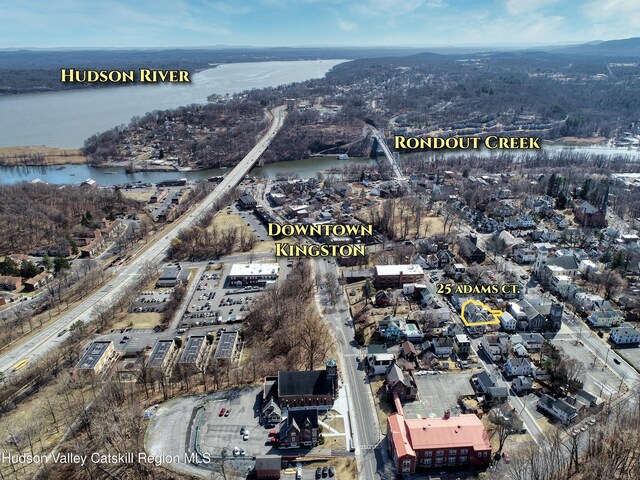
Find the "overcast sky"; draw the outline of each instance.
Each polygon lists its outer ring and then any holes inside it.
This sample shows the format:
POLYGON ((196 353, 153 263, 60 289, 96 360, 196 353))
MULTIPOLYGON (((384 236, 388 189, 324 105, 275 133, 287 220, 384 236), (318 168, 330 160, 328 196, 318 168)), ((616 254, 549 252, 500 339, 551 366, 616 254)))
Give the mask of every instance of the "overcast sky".
POLYGON ((154 47, 236 45, 270 46, 341 45, 364 46, 415 46, 548 44, 624 38, 640 35, 640 0, 243 0, 107 0, 0 0, 0 48, 17 47, 154 47))

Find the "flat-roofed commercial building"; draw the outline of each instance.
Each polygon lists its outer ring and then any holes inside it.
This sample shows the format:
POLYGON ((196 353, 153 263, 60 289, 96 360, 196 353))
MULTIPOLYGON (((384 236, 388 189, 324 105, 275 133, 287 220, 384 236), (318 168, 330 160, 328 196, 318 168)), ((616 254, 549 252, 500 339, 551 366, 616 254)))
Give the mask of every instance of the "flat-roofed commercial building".
POLYGON ((233 264, 228 277, 230 285, 262 285, 277 280, 279 273, 279 263, 256 263, 254 264, 233 264))
POLYGON ((87 375, 97 375, 102 371, 114 353, 114 346, 112 341, 96 341, 91 344, 76 366, 75 369, 76 374, 87 375))
POLYGON ((179 280, 181 272, 181 268, 178 266, 174 267, 165 267, 160 277, 156 283, 156 287, 161 288, 171 288, 176 286, 179 280))
POLYGON ((405 283, 418 283, 422 281, 424 277, 424 275, 422 267, 416 264, 407 264, 403 265, 384 265, 375 267, 375 286, 380 289, 383 288, 402 288, 405 283))
POLYGON ((235 354, 239 336, 237 331, 232 332, 225 332, 221 334, 214 354, 214 358, 219 359, 232 359, 234 354, 235 354))
POLYGON ((155 345, 150 356, 147 366, 148 368, 166 371, 171 358, 174 345, 174 339, 169 339, 167 340, 158 340, 155 345))
POLYGON ((193 335, 188 338, 182 354, 178 363, 185 365, 194 365, 199 367, 203 359, 206 343, 206 337, 202 335, 193 335))

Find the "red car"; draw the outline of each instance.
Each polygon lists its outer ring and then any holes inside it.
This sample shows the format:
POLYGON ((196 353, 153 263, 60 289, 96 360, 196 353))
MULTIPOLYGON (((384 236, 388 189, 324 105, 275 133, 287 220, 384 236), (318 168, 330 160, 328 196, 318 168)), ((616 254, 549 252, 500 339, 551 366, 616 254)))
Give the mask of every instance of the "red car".
POLYGON ((504 460, 506 464, 509 464, 511 460, 510 456, 509 456, 508 452, 504 451, 503 450, 502 455, 504 460))
POLYGON ((219 416, 222 417, 225 413, 226 409, 225 411, 225 408, 221 408, 219 412, 219 416))
POLYGON ((271 430, 268 432, 269 436, 278 436, 279 434, 278 430, 271 430))

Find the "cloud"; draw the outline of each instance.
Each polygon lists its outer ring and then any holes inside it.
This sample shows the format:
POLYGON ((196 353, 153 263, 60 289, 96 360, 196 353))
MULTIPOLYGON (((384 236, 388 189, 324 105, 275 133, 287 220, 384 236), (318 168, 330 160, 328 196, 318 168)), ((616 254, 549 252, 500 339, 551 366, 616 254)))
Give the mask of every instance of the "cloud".
POLYGON ((505 7, 509 14, 515 15, 519 15, 531 12, 538 11, 550 5, 557 3, 560 0, 506 0, 505 7))
MULTIPOLYGON (((588 2, 583 9, 586 16, 601 25, 606 23, 612 30, 616 30, 620 27, 627 28, 627 27, 640 28, 640 3, 636 0, 598 0, 588 2)), ((634 35, 631 31, 630 33, 637 37, 637 31, 634 35)))
POLYGON ((357 30, 358 27, 357 24, 339 18, 338 21, 338 26, 340 30, 347 32, 351 32, 357 30))

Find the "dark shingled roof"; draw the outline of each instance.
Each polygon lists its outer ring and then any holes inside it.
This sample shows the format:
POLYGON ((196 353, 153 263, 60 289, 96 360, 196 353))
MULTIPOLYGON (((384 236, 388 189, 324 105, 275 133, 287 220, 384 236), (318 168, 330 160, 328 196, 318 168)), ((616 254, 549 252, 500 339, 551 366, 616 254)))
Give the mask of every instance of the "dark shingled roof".
POLYGON ((319 371, 284 371, 278 372, 278 396, 317 395, 326 395, 332 393, 332 385, 327 380, 327 370, 321 370, 319 371))
POLYGON ((257 471, 268 470, 281 470, 281 456, 257 456, 255 460, 255 468, 257 471))

